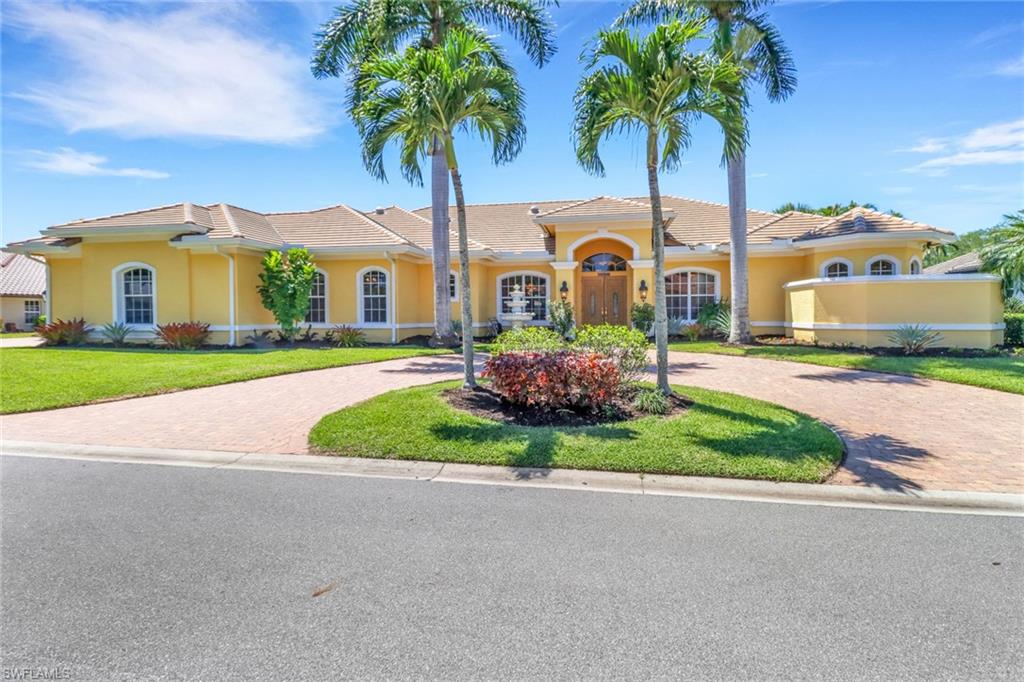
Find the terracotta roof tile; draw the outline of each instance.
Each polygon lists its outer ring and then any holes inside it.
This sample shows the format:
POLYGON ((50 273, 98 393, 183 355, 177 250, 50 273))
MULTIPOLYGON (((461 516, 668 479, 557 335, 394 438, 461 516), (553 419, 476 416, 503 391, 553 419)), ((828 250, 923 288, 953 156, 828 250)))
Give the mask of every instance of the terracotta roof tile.
POLYGON ((18 254, 5 253, 0 256, 0 296, 42 296, 45 291, 46 282, 45 265, 24 255, 18 254))
POLYGON ((958 274, 975 273, 981 271, 982 263, 980 255, 977 251, 972 251, 943 262, 927 267, 922 271, 926 274, 958 274))
POLYGON ((927 232, 943 232, 950 235, 954 233, 922 223, 908 220, 863 207, 857 207, 827 221, 814 230, 801 237, 800 240, 816 239, 861 233, 918 231, 927 232))
POLYGON ((387 227, 371 219, 362 213, 343 204, 307 212, 279 213, 265 214, 267 220, 288 244, 300 244, 309 248, 324 247, 356 247, 406 245, 411 245, 411 242, 387 227))
POLYGON ((176 225, 193 224, 208 229, 212 228, 212 221, 207 207, 194 205, 186 202, 135 211, 79 220, 52 226, 52 230, 69 229, 77 229, 85 227, 108 228, 159 225, 176 225))
POLYGON ((651 209, 650 203, 636 200, 605 196, 599 196, 588 199, 582 200, 539 214, 537 219, 550 218, 584 218, 592 216, 621 215, 628 215, 640 212, 649 213, 651 209))
MULTIPOLYGON (((392 206, 363 213, 369 218, 383 225, 424 249, 431 249, 433 245, 432 238, 432 227, 431 218, 422 216, 397 206, 392 206)), ((458 234, 456 229, 449 229, 449 242, 451 250, 457 249, 458 241, 458 234)), ((471 250, 482 250, 488 247, 471 237, 469 237, 469 246, 471 250)), ((456 220, 453 209, 450 221, 453 228, 456 220)))
MULTIPOLYGON (((523 202, 467 205, 467 225, 470 238, 496 251, 515 252, 543 252, 554 253, 554 239, 541 226, 534 223, 533 218, 546 211, 562 207, 571 202, 565 201, 547 201, 545 202, 523 202), (537 207, 537 214, 531 213, 533 207, 537 207)), ((431 211, 430 206, 414 210, 413 212, 430 221, 431 211)), ((451 206, 450 215, 455 216, 455 207, 451 206)))

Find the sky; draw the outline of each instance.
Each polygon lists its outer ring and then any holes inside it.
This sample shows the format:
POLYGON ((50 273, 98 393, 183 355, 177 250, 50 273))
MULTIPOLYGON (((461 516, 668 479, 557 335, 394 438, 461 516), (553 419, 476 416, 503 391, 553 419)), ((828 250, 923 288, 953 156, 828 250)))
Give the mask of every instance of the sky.
MULTIPOLYGON (((48 3, 5 0, 2 18, 2 242, 32 237, 49 224, 179 202, 229 203, 259 211, 307 210, 342 202, 364 210, 391 203, 414 209, 429 204, 429 187, 410 186, 400 177, 395 153, 387 154, 388 183, 376 181, 362 168, 358 138, 344 111, 344 83, 339 79, 315 80, 308 69, 314 34, 338 3, 239 1, 175 3, 133 2, 48 3)), ((856 200, 903 212, 908 218, 959 232, 992 226, 1004 214, 1024 208, 1024 2, 824 2, 778 2, 769 12, 795 56, 799 80, 797 92, 784 103, 769 103, 758 90, 752 96, 748 158, 748 206, 769 211, 788 201, 820 205, 856 200)), ((577 165, 570 136, 573 92, 583 69, 577 59, 585 43, 624 9, 624 3, 565 0, 551 12, 557 27, 558 55, 538 70, 515 43, 502 38, 527 93, 527 144, 518 158, 506 166, 493 167, 486 146, 471 137, 458 144, 467 202, 537 201, 646 194, 646 175, 636 138, 614 138, 603 144, 606 177, 592 177, 577 165)), ((661 179, 662 192, 709 201, 727 201, 720 131, 707 120, 696 124, 684 166, 661 179)))

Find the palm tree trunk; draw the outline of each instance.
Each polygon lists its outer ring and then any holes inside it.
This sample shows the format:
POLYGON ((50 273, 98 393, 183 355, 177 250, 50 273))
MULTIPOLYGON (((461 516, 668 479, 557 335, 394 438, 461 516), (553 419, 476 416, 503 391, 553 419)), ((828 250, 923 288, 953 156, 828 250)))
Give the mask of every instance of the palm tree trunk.
POLYGON ((430 344, 437 347, 451 347, 456 345, 451 323, 449 278, 450 274, 449 203, 448 170, 444 148, 440 141, 435 139, 431 157, 432 242, 433 248, 432 256, 434 283, 434 333, 430 344))
POLYGON ((730 333, 728 339, 729 343, 743 344, 751 342, 752 338, 749 314, 749 295, 747 238, 745 152, 741 150, 735 157, 727 160, 730 227, 731 313, 730 333))
POLYGON ((667 305, 665 283, 664 241, 665 243, 664 227, 657 166, 658 158, 657 139, 656 134, 648 134, 648 178, 652 216, 652 225, 654 260, 655 332, 657 371, 657 387, 665 396, 672 393, 668 380, 668 338, 667 305))
POLYGON ((469 254, 465 204, 461 176, 457 166, 452 165, 450 172, 456 201, 458 228, 458 239, 460 270, 461 313, 462 327, 462 336, 464 367, 464 379, 463 388, 475 388, 473 322, 471 300, 469 254))

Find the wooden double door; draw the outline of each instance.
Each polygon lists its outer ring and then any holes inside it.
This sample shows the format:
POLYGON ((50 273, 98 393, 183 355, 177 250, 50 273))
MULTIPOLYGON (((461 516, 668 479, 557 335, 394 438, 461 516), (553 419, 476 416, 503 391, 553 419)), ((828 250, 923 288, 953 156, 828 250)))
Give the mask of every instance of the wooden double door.
POLYGON ((605 323, 617 325, 626 325, 628 321, 628 282, 627 273, 616 272, 614 273, 586 273, 582 275, 580 320, 583 325, 605 323))

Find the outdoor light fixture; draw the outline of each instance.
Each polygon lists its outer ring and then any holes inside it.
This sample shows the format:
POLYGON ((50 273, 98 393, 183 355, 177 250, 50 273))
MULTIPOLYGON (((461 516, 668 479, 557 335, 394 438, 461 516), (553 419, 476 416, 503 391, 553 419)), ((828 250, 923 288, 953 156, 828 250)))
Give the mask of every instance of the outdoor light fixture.
POLYGON ((559 290, 562 301, 566 301, 569 290, 567 281, 563 281, 559 290))
POLYGON ((640 297, 642 302, 646 302, 648 292, 648 288, 646 280, 641 280, 639 287, 639 291, 640 297))

